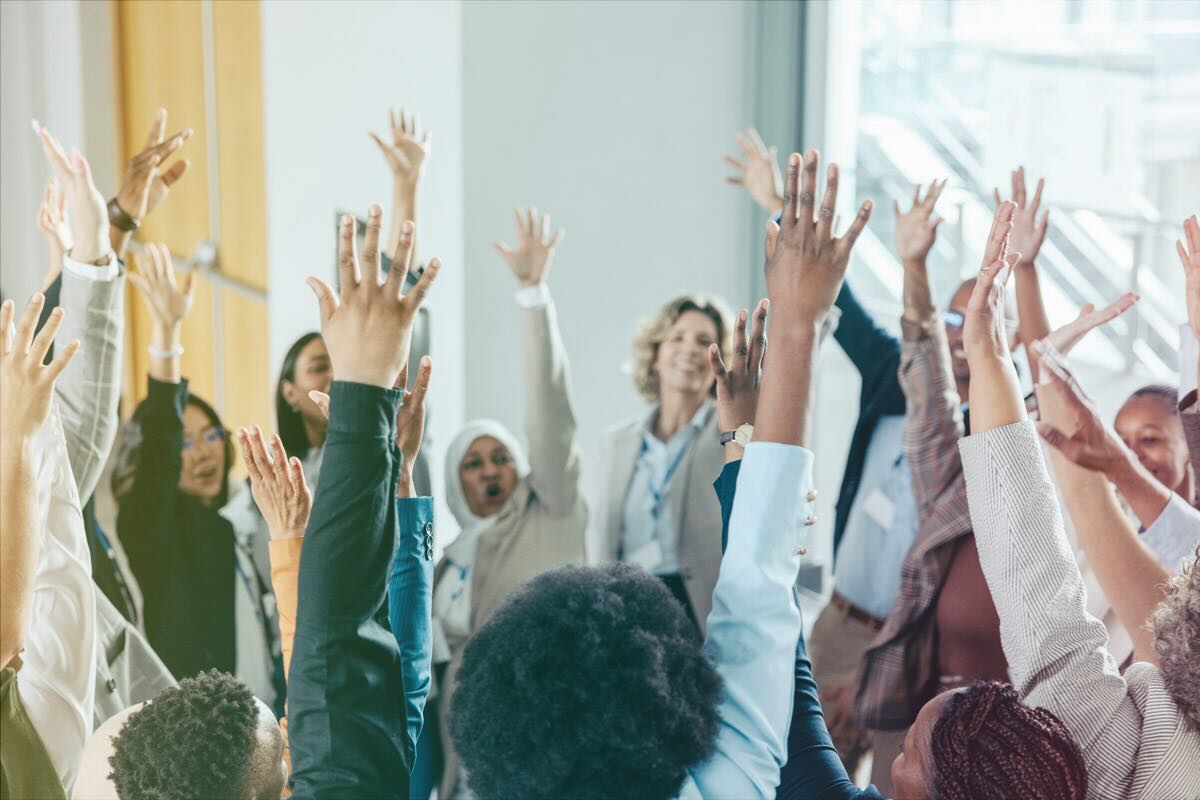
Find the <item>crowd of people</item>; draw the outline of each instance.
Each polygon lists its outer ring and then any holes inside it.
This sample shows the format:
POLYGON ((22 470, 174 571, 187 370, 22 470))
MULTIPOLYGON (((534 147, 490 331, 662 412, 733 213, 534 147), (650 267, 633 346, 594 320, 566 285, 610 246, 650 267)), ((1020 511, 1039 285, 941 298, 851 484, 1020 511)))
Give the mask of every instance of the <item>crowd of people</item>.
POLYGON ((416 200, 430 141, 407 112, 390 115, 390 137, 372 134, 394 178, 393 212, 385 240, 382 207, 371 204, 361 245, 353 216, 339 224, 337 288, 309 277, 321 325, 292 344, 278 372, 274 421, 230 431, 212 405, 190 391, 180 364, 197 282, 176 270, 167 246, 146 241, 125 261, 132 234, 186 175, 188 128, 168 137, 164 110, 109 201, 96 186, 86 158, 34 123, 52 175, 38 218, 49 254, 42 293, 0 306, 0 702, 0 793, 3 797, 162 800, 209 798, 847 798, 1188 800, 1200 798, 1200 369, 1200 219, 1188 217, 1178 249, 1187 295, 1178 386, 1146 385, 1107 423, 1067 359, 1080 339, 1137 304, 1132 293, 1052 330, 1039 288, 1038 257, 1050 224, 1040 180, 1030 194, 1022 168, 996 204, 979 268, 939 307, 926 262, 938 236, 941 179, 892 209, 904 293, 899 339, 863 308, 846 278, 854 245, 875 210, 869 199, 842 230, 836 215, 840 171, 812 151, 790 154, 784 170, 753 128, 735 136, 741 155, 724 157, 766 217, 765 299, 732 315, 720 299, 688 291, 649 313, 633 341, 633 382, 647 410, 607 431, 595 465, 600 491, 585 492, 567 354, 549 287, 563 233, 535 208, 516 210, 516 241, 494 245, 514 276, 525 405, 525 441, 494 419, 471 420, 446 447, 443 494, 460 532, 443 543, 421 450, 433 359, 410 359, 413 324, 443 265, 416 257, 416 200), (810 434, 817 353, 833 339, 863 378, 858 412, 833 521, 817 519, 810 434), (126 279, 134 286, 151 320, 146 394, 123 424, 119 419, 126 279), (816 534, 832 529, 834 590, 805 637, 795 580, 816 534), (1012 351, 1024 347, 1035 391, 1024 397, 1012 351), (239 457, 249 478, 230 477, 239 457))

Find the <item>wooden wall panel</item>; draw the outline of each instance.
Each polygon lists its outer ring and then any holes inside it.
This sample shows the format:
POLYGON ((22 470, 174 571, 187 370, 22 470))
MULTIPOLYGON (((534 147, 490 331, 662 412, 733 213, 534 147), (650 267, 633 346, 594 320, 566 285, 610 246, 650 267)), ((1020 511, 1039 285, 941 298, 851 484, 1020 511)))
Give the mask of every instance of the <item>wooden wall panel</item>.
POLYGON ((267 434, 275 429, 272 385, 268 376, 273 376, 275 369, 268 361, 266 308, 264 304, 235 291, 221 290, 221 302, 225 324, 223 330, 223 347, 226 388, 222 415, 231 432, 242 426, 259 424, 267 434))

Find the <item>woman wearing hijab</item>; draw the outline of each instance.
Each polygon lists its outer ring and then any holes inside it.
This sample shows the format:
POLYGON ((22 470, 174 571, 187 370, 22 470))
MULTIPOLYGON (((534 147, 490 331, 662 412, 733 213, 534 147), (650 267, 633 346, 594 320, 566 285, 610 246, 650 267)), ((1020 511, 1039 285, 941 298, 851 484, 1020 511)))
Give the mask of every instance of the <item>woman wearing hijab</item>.
MULTIPOLYGON (((582 564, 587 512, 579 489, 580 456, 576 438, 576 423, 568 386, 568 363, 545 279, 563 230, 551 235, 549 217, 532 209, 516 211, 518 245, 494 244, 521 284, 515 298, 521 309, 521 336, 527 404, 525 415, 529 450, 528 458, 515 436, 497 421, 479 420, 468 423, 448 446, 445 471, 445 496, 463 532, 447 547, 433 579, 433 657, 437 698, 428 708, 425 731, 439 730, 444 757, 440 798, 469 797, 450 743, 447 716, 454 679, 465 643, 518 586, 542 572, 567 564, 582 564)), ((427 746, 418 754, 418 771, 422 756, 430 752, 427 746)), ((413 785, 413 798, 426 797, 413 785)))

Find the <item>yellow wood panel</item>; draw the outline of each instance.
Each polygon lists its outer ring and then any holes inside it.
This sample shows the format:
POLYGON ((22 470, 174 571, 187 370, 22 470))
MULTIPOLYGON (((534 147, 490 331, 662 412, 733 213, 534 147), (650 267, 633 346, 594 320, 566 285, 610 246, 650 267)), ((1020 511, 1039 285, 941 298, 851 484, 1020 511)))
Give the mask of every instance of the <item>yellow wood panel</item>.
POLYGON ((207 401, 221 411, 221 398, 217 395, 214 370, 215 358, 213 327, 214 323, 213 304, 215 288, 211 282, 196 276, 197 283, 195 303, 182 328, 182 340, 185 351, 181 361, 182 375, 189 380, 189 391, 207 401))
POLYGON ((237 2, 218 2, 213 4, 213 16, 216 86, 216 123, 218 147, 218 178, 220 190, 220 264, 222 273, 263 291, 267 288, 266 217, 263 124, 262 116, 261 15, 258 0, 241 0, 237 2))
POLYGON ((222 416, 229 430, 236 431, 238 427, 259 424, 266 433, 274 430, 272 369, 269 363, 267 309, 265 304, 237 292, 225 289, 221 291, 222 314, 225 320, 223 349, 226 380, 222 416))

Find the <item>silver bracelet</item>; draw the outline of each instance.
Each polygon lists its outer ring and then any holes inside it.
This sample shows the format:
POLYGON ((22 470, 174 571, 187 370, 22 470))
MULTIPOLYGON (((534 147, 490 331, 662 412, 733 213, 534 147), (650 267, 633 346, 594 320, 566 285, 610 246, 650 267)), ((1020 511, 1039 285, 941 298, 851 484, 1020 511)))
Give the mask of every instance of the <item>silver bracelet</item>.
POLYGON ((171 350, 161 350, 151 345, 148 348, 149 355, 154 358, 167 359, 183 356, 184 349, 181 345, 171 350))

